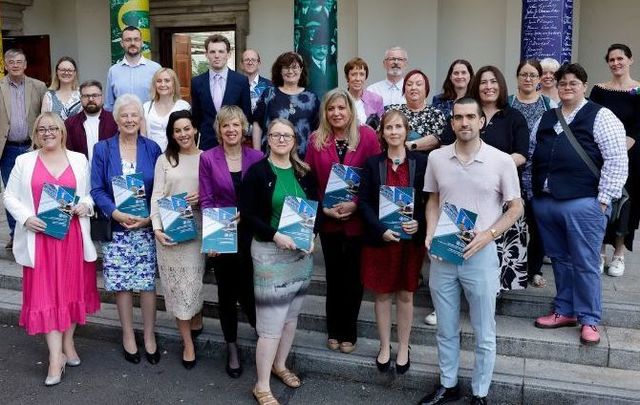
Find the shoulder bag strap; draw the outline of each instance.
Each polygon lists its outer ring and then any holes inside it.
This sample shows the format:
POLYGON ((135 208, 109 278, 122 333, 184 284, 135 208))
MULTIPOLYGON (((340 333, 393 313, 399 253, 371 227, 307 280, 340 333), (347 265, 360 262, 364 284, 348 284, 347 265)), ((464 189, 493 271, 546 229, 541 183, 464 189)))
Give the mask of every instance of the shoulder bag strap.
POLYGON ((556 115, 568 140, 576 152, 594 175, 598 178, 600 178, 600 170, 596 166, 591 158, 587 154, 583 148, 575 137, 568 125, 563 115, 560 107, 555 109, 556 115))

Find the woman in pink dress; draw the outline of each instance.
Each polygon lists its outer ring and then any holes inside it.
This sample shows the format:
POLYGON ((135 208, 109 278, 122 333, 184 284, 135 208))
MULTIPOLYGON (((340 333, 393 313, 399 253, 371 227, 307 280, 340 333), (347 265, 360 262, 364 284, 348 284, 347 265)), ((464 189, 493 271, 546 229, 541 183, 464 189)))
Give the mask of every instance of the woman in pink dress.
POLYGON ((54 113, 46 112, 37 117, 32 134, 34 151, 19 156, 9 178, 4 195, 4 206, 17 220, 13 250, 16 262, 24 266, 23 275, 23 303, 19 322, 26 330, 29 335, 44 333, 49 351, 49 367, 45 385, 50 386, 60 382, 66 365, 79 366, 81 362, 74 346, 73 336, 76 325, 86 323, 86 315, 98 311, 100 304, 96 283, 96 251, 90 237, 89 217, 93 212, 93 201, 89 194, 88 163, 84 155, 66 150, 66 131, 63 121, 54 113), (54 228, 52 222, 48 225, 36 215, 41 202, 51 189, 51 185, 61 186, 75 190, 76 202, 60 207, 62 215, 70 215, 70 225, 66 235, 49 236, 54 228))

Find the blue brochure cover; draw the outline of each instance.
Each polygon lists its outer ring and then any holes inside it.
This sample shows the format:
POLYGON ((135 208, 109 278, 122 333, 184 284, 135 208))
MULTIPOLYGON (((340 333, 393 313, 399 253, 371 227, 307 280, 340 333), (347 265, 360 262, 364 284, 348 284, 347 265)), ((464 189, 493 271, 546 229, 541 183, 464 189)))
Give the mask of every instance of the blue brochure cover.
POLYGON ((413 219, 414 201, 414 189, 411 187, 401 187, 381 185, 379 195, 379 219, 383 225, 392 230, 399 233, 401 239, 411 239, 411 235, 408 235, 402 228, 402 223, 413 219))
POLYGON ((114 201, 117 209, 122 212, 144 218, 149 217, 149 212, 146 201, 146 195, 144 182, 142 173, 136 173, 129 175, 114 176, 112 179, 112 184, 114 196, 114 201))
POLYGON ((45 234, 58 239, 63 239, 68 232, 72 215, 71 211, 78 200, 75 194, 75 189, 48 183, 44 183, 36 216, 46 223, 45 234))
POLYGON ((352 201, 355 197, 357 195, 360 184, 360 177, 361 169, 345 165, 334 163, 332 166, 324 196, 323 203, 323 207, 330 208, 339 203, 352 201))
POLYGON ((234 219, 237 214, 237 207, 227 207, 225 208, 206 208, 202 210, 203 220, 203 236, 201 252, 204 253, 212 252, 223 253, 237 253, 237 223, 234 219))
POLYGON ((314 237, 314 226, 316 218, 318 206, 318 202, 304 199, 299 197, 287 196, 285 198, 277 232, 290 236, 293 240, 297 248, 303 250, 310 250, 312 241, 314 237))
POLYGON ((477 217, 476 213, 463 209, 459 209, 453 204, 445 202, 443 206, 435 232, 431 244, 430 253, 431 255, 454 264, 459 265, 464 262, 463 254, 463 250, 473 238, 473 233, 477 217))
POLYGON ((159 213, 165 234, 171 238, 172 242, 178 243, 195 239, 197 236, 197 230, 192 208, 190 204, 186 201, 187 192, 168 197, 164 197, 157 200, 159 208, 159 213))

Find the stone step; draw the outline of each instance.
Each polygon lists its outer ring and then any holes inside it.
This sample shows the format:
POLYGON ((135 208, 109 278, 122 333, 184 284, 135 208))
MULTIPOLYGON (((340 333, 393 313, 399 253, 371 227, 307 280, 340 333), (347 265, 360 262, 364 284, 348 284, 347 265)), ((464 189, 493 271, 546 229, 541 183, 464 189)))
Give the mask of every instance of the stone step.
MULTIPOLYGON (((638 404, 640 396, 640 371, 616 369, 554 361, 498 355, 489 398, 490 403, 538 405, 580 403, 622 405, 638 404)), ((325 334, 316 331, 298 329, 290 357, 290 366, 304 378, 304 374, 318 374, 331 378, 372 383, 395 388, 410 388, 429 392, 438 380, 437 352, 433 345, 418 343, 412 344, 411 368, 407 374, 400 376, 393 372, 379 373, 373 362, 378 349, 378 343, 375 339, 359 338, 357 350, 349 355, 330 351, 325 346, 325 334)), ((77 329, 77 334, 89 338, 120 342, 120 328, 116 306, 103 302, 101 311, 95 316, 89 317, 87 325, 77 329)), ((164 355, 162 361, 180 361, 181 345, 174 319, 168 313, 160 311, 158 315, 156 331, 164 355)), ((223 337, 216 320, 205 318, 205 331, 198 339, 198 353, 201 358, 223 359, 226 354, 223 337)), ((16 324, 21 303, 21 292, 14 290, 0 289, 0 322, 16 324)), ((242 347, 245 366, 252 368, 256 337, 255 333, 246 323, 240 323, 238 344, 242 347)), ((468 395, 474 354, 464 349, 461 354, 460 373, 462 390, 468 395)), ((140 340, 142 327, 140 313, 136 310, 134 314, 134 324, 140 340)))
MULTIPOLYGON (((640 370, 640 329, 619 328, 611 326, 602 326, 600 344, 592 347, 582 345, 579 341, 579 328, 564 328, 556 330, 542 330, 534 327, 532 319, 497 315, 497 353, 503 355, 569 362, 579 364, 624 369, 640 370)), ((326 333, 325 296, 308 295, 305 299, 298 323, 300 329, 322 333, 326 333)), ((415 308, 411 342, 423 345, 436 345, 436 327, 424 324, 423 319, 430 311, 426 308, 415 308)), ((373 302, 363 300, 358 323, 358 335, 362 337, 375 340, 378 336, 374 313, 373 302)), ((218 318, 217 285, 207 283, 204 287, 204 316, 211 318, 218 318)), ((0 288, 17 287, 13 290, 19 290, 19 266, 15 265, 10 267, 4 266, 0 278, 0 288)), ((461 345, 464 350, 473 350, 474 337, 467 312, 461 315, 461 345)), ((115 304, 115 294, 102 289, 103 281, 99 276, 98 282, 102 303, 115 304)), ((158 311, 165 311, 165 306, 161 279, 158 283, 158 311)), ((137 294, 134 298, 134 305, 139 306, 137 294)), ((240 320, 246 321, 244 315, 239 311, 240 320)))

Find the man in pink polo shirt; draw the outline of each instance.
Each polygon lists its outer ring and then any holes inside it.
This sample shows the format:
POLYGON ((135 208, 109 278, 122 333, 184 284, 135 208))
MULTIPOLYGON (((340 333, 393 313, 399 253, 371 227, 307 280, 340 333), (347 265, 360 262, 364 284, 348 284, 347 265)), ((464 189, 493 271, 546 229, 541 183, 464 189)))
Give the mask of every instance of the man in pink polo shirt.
POLYGON ((512 225, 522 215, 523 209, 516 166, 510 156, 484 143, 480 138, 480 129, 485 125, 485 118, 478 102, 471 98, 464 97, 454 103, 451 122, 457 139, 454 143, 431 152, 426 170, 424 191, 430 193, 426 209, 427 230, 426 247, 430 248, 443 203, 447 202, 478 214, 471 241, 464 250, 464 262, 460 265, 438 260, 432 260, 429 281, 430 290, 438 320, 437 342, 440 372, 440 384, 433 393, 423 398, 419 404, 441 404, 459 399, 458 375, 460 343, 459 330, 460 294, 463 290, 469 303, 471 323, 476 338, 474 371, 472 378, 472 404, 485 404, 492 377, 496 354, 496 332, 495 313, 496 297, 499 287, 499 264, 494 240, 512 225), (509 209, 503 214, 502 207, 506 203, 509 209))

